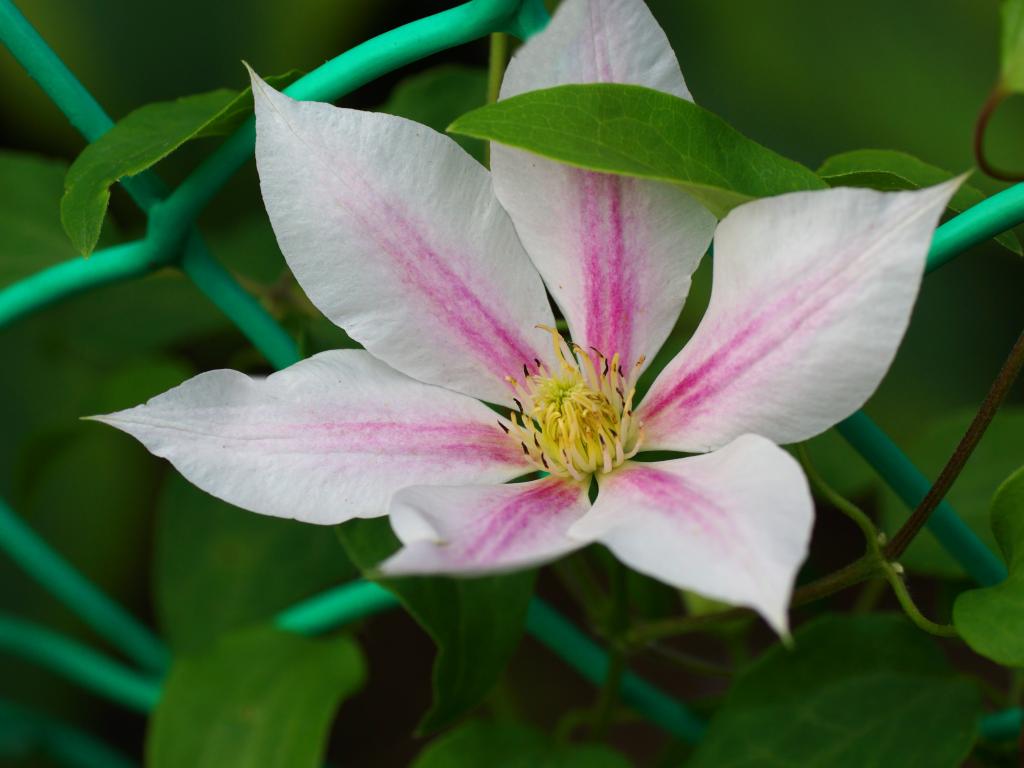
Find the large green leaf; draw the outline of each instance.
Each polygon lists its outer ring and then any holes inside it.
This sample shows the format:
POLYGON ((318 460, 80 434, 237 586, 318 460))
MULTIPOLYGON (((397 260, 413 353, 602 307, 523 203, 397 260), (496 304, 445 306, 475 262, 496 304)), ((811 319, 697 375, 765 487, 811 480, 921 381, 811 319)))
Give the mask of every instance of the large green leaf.
MULTIPOLYGON (((924 162, 909 154, 893 150, 864 149, 846 152, 827 158, 817 172, 827 182, 832 186, 866 187, 885 191, 898 190, 913 190, 938 184, 953 177, 953 173, 924 162)), ((953 213, 960 213, 983 201, 986 196, 982 191, 968 184, 962 184, 947 206, 953 213)), ((1019 256, 1023 251, 1018 238, 1011 230, 996 237, 996 241, 1019 256)))
POLYGON ((991 587, 966 591, 959 595, 954 605, 953 617, 955 625, 963 638, 976 652, 1007 666, 1024 667, 1024 466, 999 487, 992 504, 991 524, 1010 571, 1008 580, 991 587))
MULTIPOLYGON (((487 83, 487 74, 485 70, 457 65, 445 64, 418 73, 399 82, 379 111, 404 117, 421 123, 439 131, 444 131, 447 126, 459 116, 486 103, 487 83)), ((454 139, 480 162, 484 161, 485 143, 477 139, 458 136, 454 139)))
POLYGON ((954 675, 933 639, 917 630, 902 616, 879 614, 864 616, 826 616, 796 631, 793 650, 777 645, 739 675, 723 706, 716 712, 689 768, 728 768, 742 766, 791 766, 795 768, 862 768, 868 766, 939 768, 960 766, 974 743, 981 702, 973 684, 954 675))
MULTIPOLYGON (((999 484, 1019 466, 1024 450, 1024 407, 1004 407, 998 413, 947 496, 952 506, 970 527, 985 543, 994 548, 996 544, 989 523, 989 509, 992 496, 999 484)), ((963 435, 974 415, 974 410, 963 410, 943 417, 925 426, 917 436, 905 446, 908 455, 929 478, 936 478, 963 435)), ((900 560, 906 567, 921 573, 948 578, 960 578, 965 572, 925 529, 913 542, 900 560)), ((908 516, 907 507, 886 487, 880 500, 881 521, 885 530, 891 535, 908 516)))
POLYGON ((527 93, 480 108, 460 117, 448 129, 452 133, 500 142, 581 168, 670 182, 683 187, 719 216, 748 199, 801 190, 821 189, 827 185, 805 166, 781 156, 747 138, 711 112, 673 95, 637 86, 612 84, 566 85, 527 93))
POLYGON ((241 510, 200 491, 175 473, 168 478, 157 508, 157 541, 154 565, 154 588, 157 615, 165 636, 176 651, 189 652, 204 647, 226 631, 267 619, 280 610, 323 589, 354 577, 355 570, 343 555, 332 529, 258 515, 241 510))
POLYGON ((1024 92, 1024 0, 1004 0, 1001 9, 1002 32, 1001 45, 1001 86, 1009 91, 1018 93, 1024 92))
MULTIPOLYGON (((412 616, 432 638, 438 648, 433 670, 434 704, 419 725, 419 732, 426 733, 441 729, 478 704, 490 691, 506 667, 520 640, 525 623, 527 606, 532 595, 535 573, 531 571, 493 577, 477 578, 412 577, 380 580, 380 584, 395 594, 412 616)), ((341 539, 353 562, 369 574, 399 546, 386 519, 352 520, 338 528, 341 539)))
MULTIPOLYGON (((105 134, 84 149, 69 169, 65 181, 65 191, 61 203, 61 222, 75 249, 86 256, 96 248, 109 200, 111 186, 122 178, 136 175, 148 169, 187 142, 202 137, 223 135, 236 129, 252 112, 252 98, 250 88, 242 91, 219 89, 166 102, 156 102, 140 107, 127 115, 105 134)), ((279 86, 293 79, 297 73, 289 73, 267 79, 272 85, 279 86)))
POLYGON ((165 681, 160 701, 151 721, 146 743, 147 765, 156 768, 317 768, 321 767, 329 729, 339 703, 360 688, 365 676, 364 661, 356 644, 346 637, 316 640, 262 627, 225 637, 215 646, 200 655, 177 658, 165 681))
POLYGON ((475 721, 466 724, 432 742, 418 756, 410 768, 479 768, 484 765, 490 768, 629 768, 630 764, 622 755, 604 746, 593 744, 561 744, 540 730, 522 724, 475 721))

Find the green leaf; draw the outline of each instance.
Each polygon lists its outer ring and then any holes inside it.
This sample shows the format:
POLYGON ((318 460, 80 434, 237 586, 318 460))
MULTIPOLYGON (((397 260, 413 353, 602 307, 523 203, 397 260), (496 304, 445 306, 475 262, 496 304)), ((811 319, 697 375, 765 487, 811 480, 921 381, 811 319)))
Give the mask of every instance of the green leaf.
MULTIPOLYGON (((122 178, 136 175, 148 169, 187 142, 199 138, 226 134, 238 127, 252 112, 251 90, 219 89, 166 102, 155 102, 136 109, 121 120, 109 131, 84 149, 69 169, 64 183, 65 189, 61 204, 61 222, 75 249, 83 255, 89 255, 96 247, 109 201, 111 186, 122 178)), ((289 73, 267 79, 276 86, 295 78, 296 72, 289 73)))
POLYGON ((975 741, 981 702, 973 684, 956 676, 933 639, 919 632, 901 616, 879 614, 860 616, 827 616, 802 627, 795 633, 793 650, 777 645, 741 673, 723 705, 715 714, 689 768, 724 768, 767 765, 806 768, 862 768, 866 766, 917 766, 935 768, 960 766, 975 741))
POLYGON ((566 85, 522 94, 464 114, 448 128, 452 133, 500 142, 581 168, 674 183, 683 187, 718 216, 749 199, 800 190, 822 189, 827 185, 805 166, 781 156, 742 135, 717 116, 688 101, 669 94, 637 86, 614 84, 566 85))
POLYGON ((965 641, 978 653, 1006 666, 1024 667, 1024 466, 1006 480, 999 488, 992 503, 991 524, 1010 571, 1008 579, 1000 584, 990 587, 965 591, 958 596, 954 604, 953 618, 955 626, 965 641))
POLYGON ((1009 91, 1018 93, 1024 92, 1024 0, 1004 0, 1001 9, 1002 32, 1001 41, 1001 86, 1009 91))
MULTIPOLYGON (((493 687, 519 644, 525 623, 527 607, 533 592, 535 572, 527 571, 507 575, 479 578, 414 577, 378 580, 380 584, 392 592, 438 646, 433 671, 434 703, 419 725, 419 733, 436 732, 480 703, 493 687)), ((365 572, 370 573, 399 546, 386 518, 369 520, 353 520, 339 527, 339 535, 352 561, 365 572)))
MULTIPOLYGON (((996 544, 989 523, 989 511, 992 495, 1003 480, 1018 467, 1024 451, 1024 407, 1006 406, 999 411, 973 454, 947 496, 950 503, 972 530, 988 545, 994 548, 996 544)), ((936 478, 967 428, 975 413, 971 408, 950 414, 925 426, 916 437, 905 446, 908 455, 929 478, 936 478)), ((901 559, 903 565, 917 572, 945 578, 960 578, 965 575, 963 570, 925 529, 913 542, 901 559)), ((886 532, 892 534, 909 515, 906 506, 886 487, 880 500, 881 521, 886 532)))
POLYGON ((176 659, 167 677, 159 703, 150 723, 146 744, 147 766, 154 768, 317 768, 321 767, 330 726, 339 703, 360 688, 365 677, 364 660, 354 641, 344 637, 315 640, 272 629, 263 628, 227 636, 204 654, 176 659))
MULTIPOLYGON (((866 187, 885 191, 902 190, 913 190, 941 183, 953 177, 953 173, 924 162, 911 155, 899 151, 866 149, 842 153, 826 159, 817 172, 827 182, 832 186, 866 187)), ((968 184, 963 184, 949 202, 948 209, 954 213, 960 213, 982 202, 987 197, 982 191, 968 184)), ((1011 231, 998 235, 995 240, 1012 252, 1021 255, 1024 251, 1016 234, 1011 231)))
MULTIPOLYGON (((459 116, 486 103, 487 85, 487 73, 483 69, 447 64, 432 68, 402 80, 394 88, 386 102, 379 107, 379 111, 408 118, 441 132, 459 116)), ((480 162, 484 162, 485 144, 481 140, 458 136, 454 139, 480 162)))
POLYGON ((478 768, 483 765, 492 768, 629 768, 630 764, 622 755, 602 745, 590 744, 562 744, 540 730, 520 724, 473 721, 431 742, 418 756, 410 768, 478 768))
POLYGON ((45 268, 79 256, 62 230, 59 215, 59 205, 67 164, 62 161, 45 158, 31 154, 0 150, 0 272, 0 288, 45 268))
POLYGON ((158 504, 154 577, 155 602, 161 628, 174 650, 187 653, 206 646, 227 631, 265 620, 291 604, 355 576, 355 568, 347 561, 331 529, 263 516, 241 510, 206 494, 174 473, 167 480, 158 504))

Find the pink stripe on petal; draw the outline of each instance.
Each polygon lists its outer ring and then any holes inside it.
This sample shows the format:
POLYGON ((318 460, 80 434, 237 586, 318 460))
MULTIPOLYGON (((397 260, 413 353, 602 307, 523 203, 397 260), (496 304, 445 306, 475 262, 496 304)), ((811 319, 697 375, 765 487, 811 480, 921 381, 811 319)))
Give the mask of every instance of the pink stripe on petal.
POLYGON ((644 424, 646 447, 694 452, 711 450, 746 432, 756 432, 782 444, 810 438, 849 415, 866 401, 888 368, 908 323, 935 223, 959 180, 916 192, 887 193, 846 188, 771 197, 738 207, 720 224, 717 234, 712 299, 704 319, 691 341, 659 376, 636 412, 644 424))
POLYGON ((527 340, 522 327, 508 321, 515 314, 508 305, 508 297, 500 287, 500 275, 479 275, 479 260, 455 244, 448 244, 445 249, 431 241, 438 238, 428 223, 420 220, 406 207, 386 200, 372 182, 354 168, 347 167, 341 172, 349 185, 357 187, 353 196, 336 201, 361 224, 364 236, 376 242, 380 249, 391 261, 391 270, 396 280, 408 287, 415 296, 428 304, 430 315, 441 322, 446 332, 473 357, 489 368, 496 379, 503 382, 505 376, 517 374, 526 363, 532 372, 536 372, 534 358, 543 358, 545 352, 527 340), (461 275, 475 275, 477 284, 471 286, 461 275))
MULTIPOLYGON (((506 147, 493 146, 491 162, 496 193, 512 219, 521 240, 566 319, 574 340, 585 348, 593 346, 609 357, 619 354, 626 370, 641 357, 652 360, 677 320, 690 286, 690 277, 710 241, 716 219, 686 193, 669 185, 578 170, 506 147)), ((640 85, 690 99, 669 41, 642 0, 563 0, 547 28, 527 41, 509 64, 500 97, 565 84, 611 82, 640 85)))
POLYGON ((653 463, 628 462, 609 475, 599 477, 600 491, 592 510, 571 529, 569 535, 603 543, 627 565, 675 587, 694 590, 706 596, 756 608, 780 633, 786 630, 786 609, 796 570, 806 554, 814 507, 801 468, 791 456, 764 438, 745 434, 717 452, 694 457, 653 463))
POLYGON ((784 365, 794 352, 787 344, 797 334, 828 320, 828 309, 848 288, 848 283, 836 279, 838 275, 828 280, 813 279, 803 281, 791 289, 781 298, 756 311, 752 317, 720 318, 715 322, 714 329, 694 339, 695 351, 688 350, 688 360, 697 357, 698 361, 684 368, 681 376, 672 387, 658 392, 646 401, 642 410, 642 419, 653 419, 667 409, 675 411, 688 420, 699 418, 703 409, 714 406, 716 399, 732 387, 741 386, 744 376, 757 371, 759 365, 784 365), (714 339, 715 348, 699 357, 700 353, 710 346, 709 339, 714 339))
POLYGON ((592 345, 609 357, 617 353, 621 354, 624 367, 630 367, 635 362, 637 345, 633 339, 634 313, 640 311, 634 267, 628 251, 636 251, 639 247, 635 224, 623 210, 623 191, 631 182, 622 178, 591 172, 574 170, 570 172, 578 178, 581 199, 579 233, 586 307, 583 336, 587 345, 592 345), (626 244, 628 228, 634 242, 626 244))
POLYGON ((238 506, 269 515, 332 524, 354 517, 384 515, 394 492, 409 485, 504 482, 533 469, 515 444, 499 429, 494 412, 474 399, 403 376, 361 349, 321 353, 259 381, 233 371, 206 372, 134 409, 98 418, 139 438, 153 454, 169 459, 184 476, 203 489, 238 506))
POLYGON ((298 281, 315 305, 376 357, 411 377, 487 401, 511 405, 512 392, 504 377, 521 375, 524 363, 533 370, 535 357, 546 362, 549 354, 545 336, 533 330, 536 324, 554 324, 542 282, 518 239, 510 220, 494 196, 489 173, 448 137, 402 118, 291 100, 254 78, 257 120, 257 161, 264 199, 280 248, 298 281))
POLYGON ((582 546, 583 542, 568 538, 566 532, 589 508, 586 491, 582 485, 551 477, 540 480, 499 486, 476 486, 408 488, 396 495, 390 512, 393 528, 406 547, 381 566, 384 571, 391 574, 434 573, 488 573, 524 567, 545 562, 582 546))

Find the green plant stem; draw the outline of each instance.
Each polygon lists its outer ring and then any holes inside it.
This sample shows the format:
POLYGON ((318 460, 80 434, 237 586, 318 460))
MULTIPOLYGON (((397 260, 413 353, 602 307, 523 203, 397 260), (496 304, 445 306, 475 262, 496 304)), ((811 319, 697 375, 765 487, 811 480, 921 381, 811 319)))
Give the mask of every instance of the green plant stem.
POLYGON ((844 514, 859 527, 870 549, 877 549, 879 545, 878 531, 872 520, 858 507, 850 502, 827 483, 814 466, 811 461, 805 444, 800 444, 797 448, 798 458, 813 489, 829 504, 844 514))
POLYGON ((735 673, 732 667, 717 663, 708 660, 679 650, 670 646, 657 642, 651 642, 645 647, 650 651, 659 656, 686 670, 697 674, 715 677, 730 677, 735 673))
MULTIPOLYGON (((527 619, 527 628, 531 635, 552 651, 593 684, 602 685, 609 676, 609 659, 605 651, 542 600, 536 598, 530 603, 527 619)), ((668 732, 689 743, 697 743, 705 730, 705 724, 681 704, 643 679, 625 669, 622 676, 620 695, 625 703, 668 732)))
POLYGON ((486 99, 489 104, 497 101, 500 93, 500 89, 504 73, 507 65, 509 52, 509 36, 503 32, 495 32, 490 35, 487 88, 486 99))
POLYGON ((627 574, 624 566, 617 562, 612 562, 610 566, 611 596, 604 635, 611 640, 605 679, 600 689, 594 715, 592 732, 595 739, 602 740, 606 738, 608 730, 614 717, 625 667, 625 650, 623 646, 623 636, 629 625, 628 590, 627 574))
POLYGON ((870 613, 886 593, 887 583, 883 578, 874 578, 867 581, 857 596, 851 609, 851 613, 860 615, 870 613))
POLYGON ((939 475, 907 521, 899 529, 885 549, 887 559, 894 560, 899 558, 926 523, 933 512, 951 488, 983 436, 1024 365, 1024 331, 1013 346, 984 400, 957 447, 939 475))
POLYGON ((994 166, 989 160, 985 151, 985 138, 989 122, 1002 102, 1012 93, 1000 81, 993 89, 979 112, 976 122, 973 137, 973 149, 976 163, 981 171, 987 175, 1003 181, 1018 182, 1024 180, 1024 175, 1003 170, 994 166))
POLYGON ((958 633, 952 625, 944 625, 933 622, 923 615, 911 597, 905 582, 901 574, 892 564, 886 563, 883 572, 904 612, 916 626, 927 633, 941 637, 957 637, 958 633))
MULTIPOLYGON (((914 509, 931 489, 931 483, 893 442, 864 412, 860 411, 837 425, 837 429, 909 508, 914 509)), ((928 521, 929 530, 952 557, 981 585, 989 586, 1002 582, 1007 576, 1006 567, 997 555, 990 550, 959 517, 947 501, 941 501, 928 521)))
POLYGON ((575 601, 585 611, 589 624, 593 627, 599 627, 602 613, 607 611, 609 599, 585 560, 585 552, 579 552, 553 563, 551 567, 562 585, 575 601))
MULTIPOLYGON (((754 615, 753 610, 743 607, 736 607, 710 614, 688 615, 666 619, 639 625, 631 629, 627 636, 627 642, 632 647, 640 647, 666 638, 715 628, 723 622, 754 615)), ((869 554, 833 572, 794 591, 790 607, 796 607, 818 600, 862 582, 878 573, 882 562, 878 555, 869 554)))
POLYGON ((158 638, 120 606, 95 587, 76 569, 56 553, 27 525, 23 522, 4 500, 0 498, 0 543, 12 560, 82 618, 89 626, 145 669, 162 671, 169 664, 169 655, 164 645, 158 638))
MULTIPOLYGON (((506 66, 508 61, 509 39, 507 34, 503 32, 495 32, 490 35, 489 44, 488 73, 487 80, 486 103, 492 103, 498 100, 501 85, 506 66)), ((490 142, 486 142, 484 150, 485 156, 485 164, 490 167, 490 142)))
POLYGON ((86 688, 139 712, 148 712, 155 706, 160 694, 159 684, 63 636, 23 620, 0 615, 0 648, 35 661, 56 671, 86 688))

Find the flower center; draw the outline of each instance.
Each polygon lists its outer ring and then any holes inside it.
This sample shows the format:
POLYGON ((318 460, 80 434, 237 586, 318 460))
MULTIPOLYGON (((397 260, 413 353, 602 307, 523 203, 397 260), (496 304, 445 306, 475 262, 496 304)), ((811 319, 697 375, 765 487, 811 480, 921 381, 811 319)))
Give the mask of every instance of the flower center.
POLYGON ((550 333, 559 367, 557 371, 550 371, 536 360, 538 374, 533 374, 524 366, 524 380, 520 381, 511 376, 505 377, 516 391, 519 411, 509 413, 509 425, 499 421, 501 428, 520 444, 523 451, 539 469, 554 475, 582 480, 595 472, 609 472, 639 451, 643 428, 633 416, 632 407, 636 380, 643 358, 625 376, 618 353, 609 358, 593 347, 589 352, 574 344, 570 347, 553 327, 537 326, 550 333))

